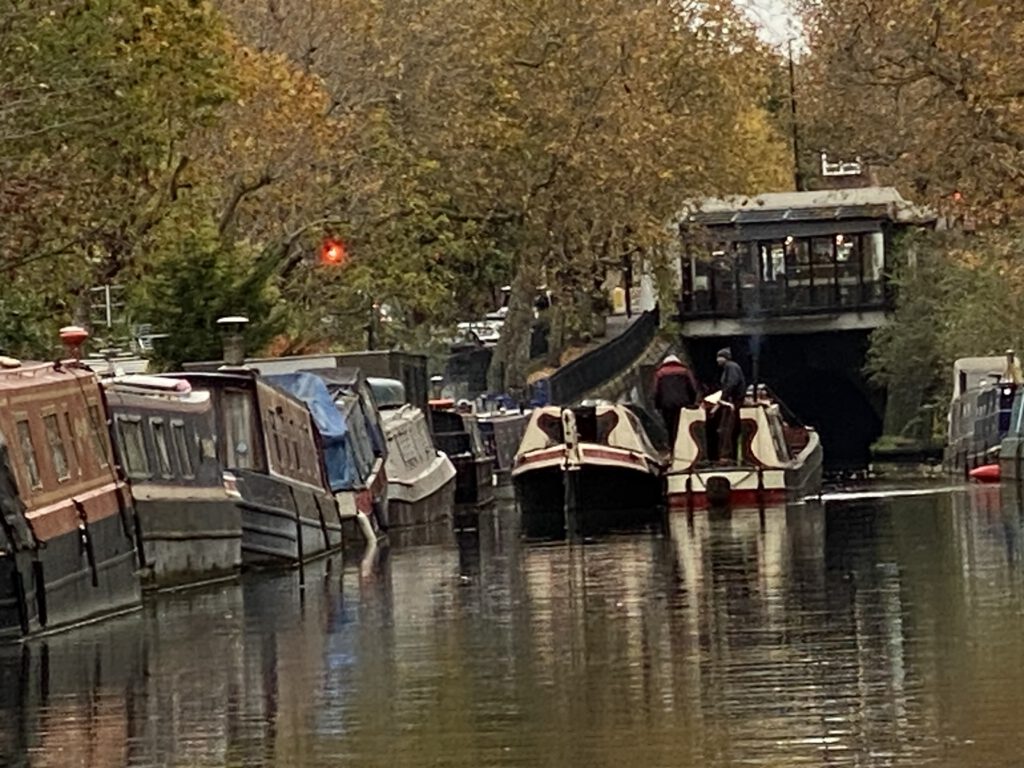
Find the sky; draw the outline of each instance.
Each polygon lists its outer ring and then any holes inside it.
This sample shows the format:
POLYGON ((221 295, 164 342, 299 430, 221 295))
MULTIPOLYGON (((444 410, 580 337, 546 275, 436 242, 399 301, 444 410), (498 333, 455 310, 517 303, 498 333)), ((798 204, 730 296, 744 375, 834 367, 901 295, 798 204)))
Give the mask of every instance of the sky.
POLYGON ((737 0, 737 4, 744 8, 761 29, 763 38, 771 44, 778 46, 784 46, 787 40, 799 34, 799 23, 795 15, 790 8, 790 0, 737 0))

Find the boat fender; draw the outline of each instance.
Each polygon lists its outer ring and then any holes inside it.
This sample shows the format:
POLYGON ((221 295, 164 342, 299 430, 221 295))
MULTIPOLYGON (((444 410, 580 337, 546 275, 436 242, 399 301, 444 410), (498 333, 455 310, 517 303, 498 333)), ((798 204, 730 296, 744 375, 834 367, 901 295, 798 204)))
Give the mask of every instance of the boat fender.
POLYGON ((357 511, 355 518, 362 534, 367 544, 376 544, 376 535, 373 529, 372 523, 367 515, 361 511, 357 511))
POLYGON ((82 545, 85 551, 91 575, 92 586, 95 588, 99 586, 98 572, 92 535, 88 525, 88 520, 86 511, 82 502, 77 499, 73 499, 72 501, 79 518, 79 527, 82 545))
POLYGON ((996 483, 1000 481, 1001 473, 999 464, 986 464, 970 470, 969 475, 970 479, 982 483, 996 483))

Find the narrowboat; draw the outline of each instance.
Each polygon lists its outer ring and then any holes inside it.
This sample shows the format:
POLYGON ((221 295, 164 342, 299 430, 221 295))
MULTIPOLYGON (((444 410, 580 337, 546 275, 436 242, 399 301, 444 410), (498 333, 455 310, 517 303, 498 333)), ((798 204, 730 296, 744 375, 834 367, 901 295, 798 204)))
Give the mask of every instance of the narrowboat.
POLYGON ((1007 357, 992 356, 959 359, 954 364, 953 392, 947 418, 947 446, 944 459, 946 472, 959 477, 968 477, 974 470, 984 467, 1000 465, 1000 448, 1010 429, 1014 398, 1019 385, 1006 377, 1007 357))
POLYGON ((1024 420, 1024 388, 1018 387, 1014 394, 1009 425, 1007 432, 1000 445, 999 455, 1000 475, 1001 479, 1019 483, 1024 479, 1024 420))
MULTIPOLYGON (((819 494, 822 483, 822 445, 816 429, 798 424, 794 416, 784 417, 781 403, 766 395, 762 401, 745 403, 740 409, 738 423, 737 456, 733 459, 713 461, 717 453, 715 423, 707 407, 687 408, 682 410, 667 478, 668 503, 670 508, 684 508, 756 506, 775 504, 819 494)), ((720 392, 707 399, 713 404, 720 392)))
POLYGON ((217 421, 217 458, 221 467, 234 479, 242 531, 241 549, 243 566, 295 565, 337 549, 342 543, 342 521, 330 487, 322 453, 321 438, 309 408, 302 400, 268 382, 256 372, 242 368, 228 368, 216 373, 188 373, 172 375, 187 380, 194 390, 209 391, 217 421))
POLYGON ((512 477, 525 531, 528 535, 558 535, 567 532, 567 510, 575 515, 577 532, 649 523, 657 519, 663 506, 663 474, 666 464, 665 457, 653 446, 639 418, 629 407, 620 404, 596 403, 567 408, 548 406, 534 410, 516 455, 512 477))
POLYGON ((481 507, 493 503, 495 497, 493 477, 494 460, 486 452, 478 424, 471 412, 462 413, 454 409, 451 400, 431 401, 430 409, 431 429, 438 448, 448 456, 456 470, 455 505, 463 507, 481 507))
POLYGON ((367 379, 380 412, 387 448, 386 470, 388 485, 388 527, 393 528, 428 524, 443 521, 451 521, 454 503, 456 470, 448 457, 434 446, 423 409, 407 403, 404 385, 398 380, 372 377, 367 379))
POLYGON ((242 543, 241 512, 234 477, 222 470, 216 451, 217 425, 213 399, 209 390, 196 390, 184 379, 129 374, 103 382, 113 421, 112 433, 122 469, 128 477, 141 534, 144 586, 159 588, 204 582, 235 575, 241 567, 242 543))
POLYGON ((358 369, 328 369, 315 371, 298 371, 267 376, 266 381, 304 401, 312 413, 324 459, 328 481, 343 528, 343 539, 374 541, 386 530, 386 517, 382 509, 387 502, 386 451, 381 423, 369 390, 358 369))
MULTIPOLYGON (((0 541, 0 636, 15 637, 53 630, 128 610, 141 604, 141 592, 136 545, 136 522, 127 486, 117 472, 109 438, 106 404, 97 375, 75 361, 59 363, 25 363, 0 357, 0 507, 3 532, 0 541)), ((85 341, 85 332, 78 331, 78 344, 85 341)))
POLYGON ((498 489, 511 486, 511 476, 516 453, 524 435, 530 416, 524 412, 501 411, 477 412, 475 416, 484 444, 485 451, 494 461, 494 483, 498 489))

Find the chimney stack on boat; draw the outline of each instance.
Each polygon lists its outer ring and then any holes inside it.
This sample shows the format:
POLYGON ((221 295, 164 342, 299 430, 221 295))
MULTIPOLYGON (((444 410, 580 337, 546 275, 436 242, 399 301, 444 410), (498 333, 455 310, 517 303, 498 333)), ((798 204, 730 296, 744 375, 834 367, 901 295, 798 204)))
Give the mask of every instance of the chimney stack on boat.
POLYGON ((229 316, 217 319, 217 323, 222 330, 223 357, 224 367, 244 367, 245 361, 245 348, 244 335, 245 329, 249 322, 248 318, 241 316, 229 316))

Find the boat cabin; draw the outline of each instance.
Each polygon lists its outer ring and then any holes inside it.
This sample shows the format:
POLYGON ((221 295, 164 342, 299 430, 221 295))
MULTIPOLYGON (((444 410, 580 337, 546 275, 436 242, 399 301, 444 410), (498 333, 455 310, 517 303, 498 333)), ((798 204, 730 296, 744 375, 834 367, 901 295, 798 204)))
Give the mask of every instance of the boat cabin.
POLYGON ((186 381, 152 376, 129 376, 108 380, 104 385, 113 420, 113 433, 121 464, 135 487, 152 484, 186 487, 222 485, 223 479, 216 453, 216 425, 212 398, 209 391, 194 391, 186 381))
POLYGON ((140 595, 134 532, 134 515, 125 483, 120 479, 111 449, 105 400, 95 373, 75 363, 24 363, 0 357, 0 504, 3 514, 3 537, 0 541, 0 634, 19 631, 23 634, 104 615, 139 603, 140 595))
POLYGON ((954 364, 953 391, 948 414, 946 469, 955 474, 963 474, 979 466, 996 461, 996 450, 1011 428, 1015 395, 1019 388, 1017 384, 1006 379, 1006 357, 991 356, 958 359, 954 364))
POLYGON ((217 457, 220 464, 235 479, 242 515, 242 556, 245 563, 302 563, 307 559, 341 545, 341 520, 329 482, 321 439, 309 407, 297 397, 274 385, 254 371, 239 368, 212 373, 173 374, 188 381, 193 388, 208 391, 213 401, 217 428, 217 457))
MULTIPOLYGON (((9 465, 36 539, 43 541, 78 529, 79 516, 70 500, 75 498, 116 492, 123 487, 117 476, 107 429, 107 420, 103 396, 94 374, 85 369, 47 363, 25 364, 16 368, 0 369, 0 429, 8 443, 9 465)), ((95 505, 112 508, 108 498, 104 503, 95 505)))
POLYGON ((245 470, 275 476, 320 488, 326 488, 326 479, 310 412, 302 401, 262 380, 256 373, 240 370, 208 374, 190 373, 176 375, 189 381, 193 388, 206 389, 212 397, 218 421, 218 459, 224 468, 230 470, 245 470))

